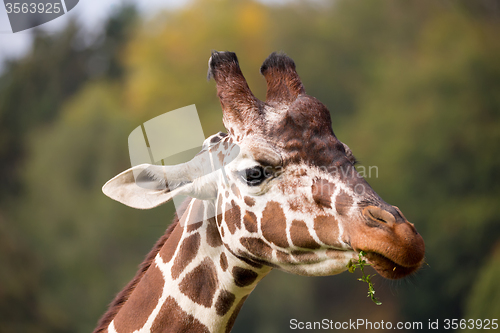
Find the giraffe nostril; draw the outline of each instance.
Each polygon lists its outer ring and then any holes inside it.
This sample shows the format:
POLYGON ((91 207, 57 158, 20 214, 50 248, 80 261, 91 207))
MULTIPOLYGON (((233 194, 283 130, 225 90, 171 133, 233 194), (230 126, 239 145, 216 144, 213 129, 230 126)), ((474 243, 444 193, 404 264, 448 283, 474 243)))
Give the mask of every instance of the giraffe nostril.
POLYGON ((370 211, 369 213, 373 219, 374 219, 383 223, 387 223, 387 221, 386 221, 381 217, 374 216, 370 211))
POLYGON ((372 221, 376 221, 377 222, 386 224, 390 226, 391 226, 396 223, 396 219, 393 214, 379 207, 373 206, 369 206, 365 208, 364 208, 362 214, 367 218, 372 221))

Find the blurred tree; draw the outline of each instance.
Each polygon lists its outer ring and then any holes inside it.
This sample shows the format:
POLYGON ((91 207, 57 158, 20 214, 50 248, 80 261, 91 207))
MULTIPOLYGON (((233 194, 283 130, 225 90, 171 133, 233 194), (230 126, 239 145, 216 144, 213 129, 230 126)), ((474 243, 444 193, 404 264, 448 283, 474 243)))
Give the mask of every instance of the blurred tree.
MULTIPOLYGON (((498 277, 500 274, 500 242, 498 242, 495 249, 489 258, 489 260, 483 265, 479 271, 478 277, 475 281, 469 297, 464 318, 469 319, 498 319, 498 315, 500 312, 500 290, 498 287, 498 277)), ((471 328, 469 331, 473 331, 471 328)))
POLYGON ((255 1, 197 0, 177 10, 162 13, 149 22, 137 22, 135 11, 128 6, 113 14, 101 37, 93 45, 77 47, 78 29, 73 25, 57 37, 38 37, 31 55, 11 65, 0 79, 0 155, 2 159, 0 178, 3 198, 0 214, 0 258, 7 268, 0 278, 0 321, 18 332, 89 332, 113 296, 133 275, 136 267, 168 224, 173 209, 170 205, 147 212, 129 209, 102 196, 99 186, 129 165, 125 138, 135 126, 161 113, 196 103, 206 136, 223 129, 214 84, 205 82, 206 64, 211 49, 236 51, 252 91, 263 100, 266 84, 257 69, 271 51, 282 50, 294 58, 308 93, 324 102, 331 109, 335 132, 367 166, 376 166, 378 174, 368 174, 368 181, 387 202, 398 205, 423 235, 427 245, 427 265, 407 284, 392 285, 375 277, 376 288, 384 304, 376 308, 366 297, 366 289, 349 274, 334 277, 310 278, 271 273, 257 288, 246 303, 233 331, 240 332, 289 332, 289 320, 358 319, 396 321, 492 315, 497 303, 493 280, 498 254, 499 216, 500 66, 500 51, 498 11, 491 0, 446 2, 380 0, 323 2, 297 1, 269 7, 255 1), (32 268, 17 263, 30 261, 32 268))
POLYGON ((56 118, 60 107, 63 101, 77 90, 87 77, 85 65, 88 54, 87 50, 78 51, 72 46, 77 38, 77 26, 73 21, 63 31, 53 36, 47 36, 40 33, 36 33, 33 44, 32 50, 25 58, 7 63, 5 71, 0 80, 0 159, 5 162, 0 164, 0 198, 17 193, 21 190, 19 168, 25 155, 25 138, 28 132, 38 125, 52 121, 56 118))
POLYGON ((38 328, 48 326, 40 312, 37 295, 42 287, 38 280, 40 265, 22 237, 16 234, 8 227, 6 219, 0 215, 0 261, 2 265, 0 272, 0 321, 2 324, 2 332, 43 332, 44 330, 38 328))
POLYGON ((22 187, 18 171, 25 154, 25 137, 30 130, 44 124, 50 123, 56 119, 64 102, 77 91, 89 78, 101 75, 111 78, 118 78, 122 74, 121 55, 137 16, 136 9, 130 5, 124 5, 110 17, 100 38, 93 44, 86 47, 76 22, 70 22, 64 30, 53 35, 46 35, 36 29, 32 50, 25 58, 8 62, 5 71, 0 80, 0 159, 7 162, 0 164, 0 198, 7 194, 11 195, 20 191, 22 187))
MULTIPOLYGON (((38 151, 31 145, 47 135, 53 124, 59 122, 62 106, 83 87, 90 77, 116 79, 121 75, 120 51, 127 40, 136 12, 132 6, 124 6, 110 17, 100 40, 87 46, 82 41, 82 37, 76 24, 72 22, 62 31, 54 35, 46 35, 36 32, 32 51, 25 58, 10 62, 0 79, 0 165, 0 216, 5 216, 1 221, 0 235, 2 246, 1 256, 3 269, 0 275, 0 308, 2 327, 10 332, 42 332, 75 331, 68 322, 78 323, 72 318, 65 321, 63 317, 69 315, 63 305, 61 294, 53 293, 54 289, 64 287, 61 281, 73 282, 73 276, 65 275, 59 261, 64 252, 59 252, 60 248, 53 246, 54 237, 58 238, 58 233, 50 234, 50 225, 59 220, 52 216, 43 217, 44 213, 36 210, 38 202, 44 209, 61 213, 60 218, 64 215, 55 199, 53 207, 44 200, 57 191, 50 186, 58 183, 52 179, 54 184, 47 183, 47 174, 56 177, 65 172, 71 153, 56 166, 35 178, 29 180, 25 173, 33 165, 38 168, 37 163, 32 164, 38 151), (103 56, 107 59, 107 70, 96 75, 94 58, 103 56), (44 190, 39 202, 30 201, 30 192, 38 188, 44 190)), ((75 193, 88 186, 95 173, 89 165, 81 165, 76 171, 80 180, 75 193)), ((64 189, 62 199, 70 199, 70 189, 64 189)), ((83 244, 75 249, 76 253, 85 248, 83 244)), ((73 141, 60 137, 61 143, 73 141)), ((66 148, 74 150, 76 146, 75 141, 73 147, 66 148)), ((72 293, 65 293, 66 297, 70 297, 72 293)), ((56 152, 49 148, 47 152, 56 152)), ((65 222, 72 222, 69 217, 65 222)), ((89 322, 95 320, 93 315, 89 322)))

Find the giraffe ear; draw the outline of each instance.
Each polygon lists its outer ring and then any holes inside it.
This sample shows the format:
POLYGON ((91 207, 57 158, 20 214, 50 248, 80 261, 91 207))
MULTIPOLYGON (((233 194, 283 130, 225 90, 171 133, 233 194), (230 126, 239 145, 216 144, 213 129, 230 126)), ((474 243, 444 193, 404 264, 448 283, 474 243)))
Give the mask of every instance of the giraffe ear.
POLYGON ((102 189, 105 195, 130 207, 141 209, 148 209, 156 207, 169 201, 177 195, 186 195, 201 200, 215 199, 217 195, 217 180, 223 175, 225 180, 224 167, 235 159, 240 153, 240 147, 233 143, 228 145, 215 142, 211 143, 221 149, 210 149, 209 144, 199 153, 188 162, 170 166, 143 164, 133 167, 119 174, 107 182, 102 189))
POLYGON ((179 180, 179 172, 172 172, 172 167, 168 167, 146 164, 142 164, 129 169, 119 174, 107 182, 102 189, 104 194, 111 198, 128 206, 139 209, 148 209, 156 207, 169 201, 176 195, 183 191, 183 188, 190 184, 187 179, 183 180, 179 180), (168 181, 166 175, 169 174, 168 181))
POLYGON ((204 200, 217 198, 217 180, 223 168, 238 156, 240 150, 237 145, 232 144, 224 156, 205 150, 201 152, 188 162, 171 166, 165 166, 146 164, 138 165, 119 174, 107 182, 102 189, 107 196, 128 206, 140 209, 148 209, 156 207, 167 202, 177 195, 185 195, 204 200))

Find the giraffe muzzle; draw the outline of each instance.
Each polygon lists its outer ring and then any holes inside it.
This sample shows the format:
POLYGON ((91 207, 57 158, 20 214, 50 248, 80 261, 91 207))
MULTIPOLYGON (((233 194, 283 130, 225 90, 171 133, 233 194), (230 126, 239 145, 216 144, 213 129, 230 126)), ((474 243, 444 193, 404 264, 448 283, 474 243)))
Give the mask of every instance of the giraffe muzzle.
POLYGON ((417 231, 412 223, 407 221, 397 207, 388 205, 383 207, 371 206, 365 207, 362 212, 364 220, 357 230, 351 236, 351 244, 354 250, 358 252, 363 251, 367 253, 366 258, 377 272, 385 278, 396 279, 404 277, 417 271, 421 266, 424 260, 425 250, 425 245, 422 237, 417 231))

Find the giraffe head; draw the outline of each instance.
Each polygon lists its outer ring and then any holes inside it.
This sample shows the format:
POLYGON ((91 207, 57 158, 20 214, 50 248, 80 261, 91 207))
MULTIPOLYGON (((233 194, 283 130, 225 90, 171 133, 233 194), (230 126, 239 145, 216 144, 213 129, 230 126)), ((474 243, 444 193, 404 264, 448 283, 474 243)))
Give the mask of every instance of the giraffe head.
POLYGON ((344 271, 348 262, 361 251, 367 252, 366 258, 381 275, 387 278, 400 278, 412 273, 422 265, 425 250, 423 239, 398 208, 383 201, 355 169, 355 160, 349 147, 337 139, 333 132, 329 111, 320 101, 306 94, 292 59, 284 55, 273 53, 263 63, 261 71, 267 82, 266 102, 262 102, 252 94, 240 69, 236 55, 230 52, 213 52, 209 62, 209 78, 214 78, 223 111, 223 121, 229 135, 220 133, 206 139, 201 153, 188 163, 170 167, 143 165, 128 170, 109 181, 103 188, 107 195, 130 206, 138 208, 151 208, 164 203, 180 192, 212 203, 217 229, 226 248, 238 258, 253 265, 266 265, 301 275, 331 275, 344 271))

